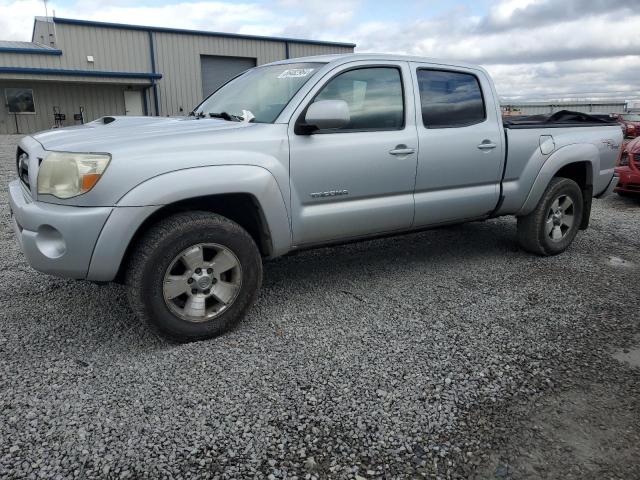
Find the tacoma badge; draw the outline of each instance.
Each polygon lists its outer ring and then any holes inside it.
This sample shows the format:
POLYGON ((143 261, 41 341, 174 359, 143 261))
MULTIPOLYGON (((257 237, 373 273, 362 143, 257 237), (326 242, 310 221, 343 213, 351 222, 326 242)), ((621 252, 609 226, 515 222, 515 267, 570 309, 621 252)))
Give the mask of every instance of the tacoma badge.
POLYGON ((332 191, 319 192, 311 193, 310 196, 314 198, 330 197, 337 196, 347 195, 349 194, 348 190, 330 190, 332 191))

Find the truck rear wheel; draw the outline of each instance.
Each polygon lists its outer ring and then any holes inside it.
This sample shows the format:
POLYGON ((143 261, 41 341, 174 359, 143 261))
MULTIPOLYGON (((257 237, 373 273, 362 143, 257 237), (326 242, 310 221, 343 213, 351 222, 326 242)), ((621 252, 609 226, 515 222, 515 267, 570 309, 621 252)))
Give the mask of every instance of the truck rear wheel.
POLYGON ((552 179, 550 183, 534 211, 525 216, 519 217, 517 226, 519 243, 526 251, 545 256, 555 255, 565 251, 575 238, 581 225, 583 213, 583 202, 582 191, 576 182, 566 178, 557 177, 552 179))
POLYGON ((180 342, 196 341, 220 335, 238 323, 255 300, 262 281, 262 264, 260 254, 252 237, 240 226, 227 218, 207 212, 196 211, 176 214, 163 220, 151 228, 137 243, 131 256, 126 275, 129 303, 138 317, 157 329, 165 336, 180 342))

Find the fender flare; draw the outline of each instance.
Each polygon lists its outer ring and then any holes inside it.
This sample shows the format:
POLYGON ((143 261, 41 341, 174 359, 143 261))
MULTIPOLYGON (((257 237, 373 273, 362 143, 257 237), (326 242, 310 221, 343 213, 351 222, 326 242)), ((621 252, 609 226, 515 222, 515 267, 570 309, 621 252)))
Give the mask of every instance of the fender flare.
POLYGON ((218 166, 195 167, 165 173, 151 178, 139 184, 124 195, 117 203, 101 232, 93 252, 87 278, 93 281, 110 281, 115 278, 128 247, 135 234, 145 221, 155 212, 165 206, 181 201, 205 196, 229 194, 248 194, 253 196, 261 209, 271 241, 271 256, 276 257, 289 251, 292 243, 290 220, 284 198, 275 178, 269 171, 262 167, 249 165, 216 165, 218 166))
POLYGON ((575 163, 587 163, 591 166, 587 179, 587 184, 592 184, 593 179, 600 168, 600 156, 596 145, 585 143, 565 145, 552 153, 545 161, 535 180, 523 205, 515 215, 522 216, 529 214, 535 209, 553 177, 565 166, 575 163))

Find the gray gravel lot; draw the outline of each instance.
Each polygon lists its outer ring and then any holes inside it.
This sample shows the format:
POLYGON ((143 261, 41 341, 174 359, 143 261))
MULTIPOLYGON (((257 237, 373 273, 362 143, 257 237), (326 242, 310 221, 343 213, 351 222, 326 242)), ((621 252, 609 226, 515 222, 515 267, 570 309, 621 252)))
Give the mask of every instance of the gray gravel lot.
POLYGON ((591 229, 581 233, 569 252, 554 258, 536 258, 517 249, 514 218, 507 218, 304 253, 266 263, 264 287, 257 304, 238 329, 220 338, 195 344, 173 345, 156 338, 131 315, 121 285, 102 286, 54 278, 32 271, 18 250, 10 226, 5 185, 14 177, 14 137, 0 136, 0 478, 621 478, 640 478, 640 369, 627 358, 637 358, 640 328, 640 202, 613 197, 595 202, 591 229))

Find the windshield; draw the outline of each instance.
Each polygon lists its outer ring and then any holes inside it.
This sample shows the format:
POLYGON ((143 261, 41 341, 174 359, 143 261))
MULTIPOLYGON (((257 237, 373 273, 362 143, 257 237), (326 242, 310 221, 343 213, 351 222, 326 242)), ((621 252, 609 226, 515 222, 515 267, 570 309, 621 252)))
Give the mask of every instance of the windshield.
POLYGON ((224 113, 223 118, 240 118, 249 121, 252 117, 254 122, 263 123, 273 123, 284 108, 298 91, 318 70, 324 64, 320 63, 289 63, 260 67, 252 69, 229 82, 215 92, 196 108, 193 113, 197 116, 219 116, 224 113))
POLYGON ((628 121, 632 121, 635 122, 640 121, 640 114, 634 114, 632 115, 624 115, 622 116, 624 120, 628 121))

